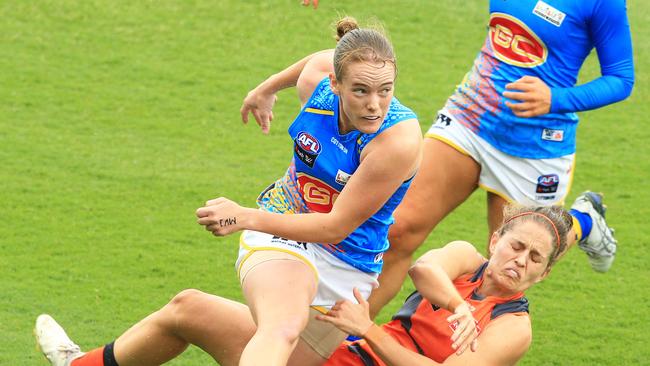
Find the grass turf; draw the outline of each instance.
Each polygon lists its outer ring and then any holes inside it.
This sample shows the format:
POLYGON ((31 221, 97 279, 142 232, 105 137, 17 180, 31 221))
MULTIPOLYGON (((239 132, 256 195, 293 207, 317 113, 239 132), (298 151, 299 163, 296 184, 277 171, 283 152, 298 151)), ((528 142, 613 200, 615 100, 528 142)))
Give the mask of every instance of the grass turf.
MULTIPOLYGON (((365 20, 379 18, 389 31, 399 58, 398 97, 419 114, 423 130, 467 70, 484 37, 488 2, 420 1, 323 1, 317 11, 299 6, 297 1, 239 2, 233 1, 11 1, 0 2, 0 180, 0 276, 0 342, 0 365, 45 365, 45 361, 34 349, 30 328, 40 312, 52 313, 85 350, 112 340, 132 324, 164 304, 180 289, 192 287, 235 299, 242 299, 233 269, 237 236, 215 239, 195 224, 194 210, 208 199, 223 195, 250 207, 259 191, 284 172, 292 150, 285 130, 299 107, 293 90, 282 92, 276 108, 273 130, 269 136, 261 135, 255 125, 241 126, 238 110, 246 92, 264 78, 310 52, 335 46, 329 24, 343 13, 365 20)), ((578 141, 577 170, 570 200, 584 189, 605 191, 610 224, 616 227, 621 246, 612 271, 605 275, 593 273, 579 249, 569 253, 543 285, 529 291, 534 331, 533 346, 521 365, 557 364, 644 364, 650 356, 644 341, 650 327, 643 317, 647 309, 650 272, 647 264, 650 152, 646 141, 650 138, 648 77, 650 6, 640 0, 629 0, 628 5, 634 40, 637 82, 629 101, 594 112, 582 113, 578 141)), ((421 251, 455 239, 466 239, 482 247, 487 235, 484 195, 480 190, 433 231, 421 251)), ((203 365, 211 359, 200 351, 193 348, 171 365, 203 365)), ((407 282, 401 294, 379 317, 385 321, 413 286, 407 282)), ((594 56, 586 64, 581 80, 588 80, 599 73, 594 56)))

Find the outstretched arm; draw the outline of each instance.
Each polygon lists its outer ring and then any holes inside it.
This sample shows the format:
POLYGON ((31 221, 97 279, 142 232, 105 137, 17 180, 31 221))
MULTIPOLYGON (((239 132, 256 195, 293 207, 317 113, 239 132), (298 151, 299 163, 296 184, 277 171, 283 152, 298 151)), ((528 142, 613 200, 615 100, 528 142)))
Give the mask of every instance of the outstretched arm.
POLYGON ((421 133, 418 120, 412 119, 398 123, 380 134, 364 148, 364 153, 370 149, 335 201, 330 212, 287 215, 241 207, 235 203, 224 198, 208 201, 205 207, 197 209, 198 222, 215 235, 221 236, 245 229, 259 231, 298 241, 327 244, 337 244, 380 209, 404 181, 413 175, 419 162, 421 139, 421 133))
POLYGON ((249 117, 249 113, 251 113, 262 130, 266 135, 270 129, 270 123, 273 118, 273 113, 272 109, 277 98, 275 93, 286 88, 297 86, 300 101, 303 106, 309 98, 320 81, 330 73, 333 72, 332 60, 333 54, 333 50, 324 50, 310 55, 293 64, 282 71, 271 76, 248 93, 244 100, 240 111, 243 123, 248 123, 249 117))

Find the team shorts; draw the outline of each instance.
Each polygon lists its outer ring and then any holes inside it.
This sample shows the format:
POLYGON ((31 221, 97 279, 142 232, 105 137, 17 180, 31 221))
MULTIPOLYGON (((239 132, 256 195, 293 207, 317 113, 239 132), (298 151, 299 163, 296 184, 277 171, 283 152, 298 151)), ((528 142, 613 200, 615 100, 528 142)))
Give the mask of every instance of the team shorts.
POLYGON ((313 319, 317 313, 326 313, 339 300, 345 299, 356 302, 352 291, 355 286, 364 298, 368 298, 372 290, 378 286, 377 273, 366 273, 357 269, 336 257, 324 249, 319 244, 298 242, 256 231, 245 230, 240 237, 240 249, 236 267, 239 279, 242 284, 248 272, 258 264, 274 260, 295 260, 303 262, 312 269, 318 286, 316 295, 310 307, 310 316, 307 328, 301 333, 301 338, 323 357, 327 358, 346 337, 347 335, 331 324, 313 319))
POLYGON ((543 159, 531 159, 512 156, 498 150, 475 133, 457 121, 446 109, 442 109, 425 136, 439 140, 447 144, 463 154, 469 156, 479 164, 481 169, 478 185, 486 191, 494 193, 508 201, 526 205, 563 205, 571 186, 575 162, 575 154, 566 155, 557 158, 543 159))

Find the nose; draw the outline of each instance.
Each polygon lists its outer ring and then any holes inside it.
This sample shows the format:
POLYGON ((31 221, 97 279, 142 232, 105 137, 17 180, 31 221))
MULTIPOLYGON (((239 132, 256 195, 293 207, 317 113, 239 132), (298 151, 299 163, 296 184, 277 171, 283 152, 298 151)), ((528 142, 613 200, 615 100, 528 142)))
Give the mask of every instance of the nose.
POLYGON ((378 110, 379 110, 379 96, 373 93, 374 94, 370 94, 367 103, 366 107, 369 111, 374 112, 378 110))
POLYGON ((520 267, 523 267, 525 264, 527 255, 524 253, 522 253, 516 257, 515 258, 515 264, 520 267))

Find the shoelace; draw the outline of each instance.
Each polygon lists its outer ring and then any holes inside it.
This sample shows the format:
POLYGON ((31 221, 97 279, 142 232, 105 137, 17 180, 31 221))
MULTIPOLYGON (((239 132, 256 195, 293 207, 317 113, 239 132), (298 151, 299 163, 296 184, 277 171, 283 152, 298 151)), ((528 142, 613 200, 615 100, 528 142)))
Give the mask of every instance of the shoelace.
POLYGON ((68 343, 60 345, 57 349, 58 351, 64 353, 67 359, 77 354, 81 353, 81 350, 79 346, 73 343, 68 343))

